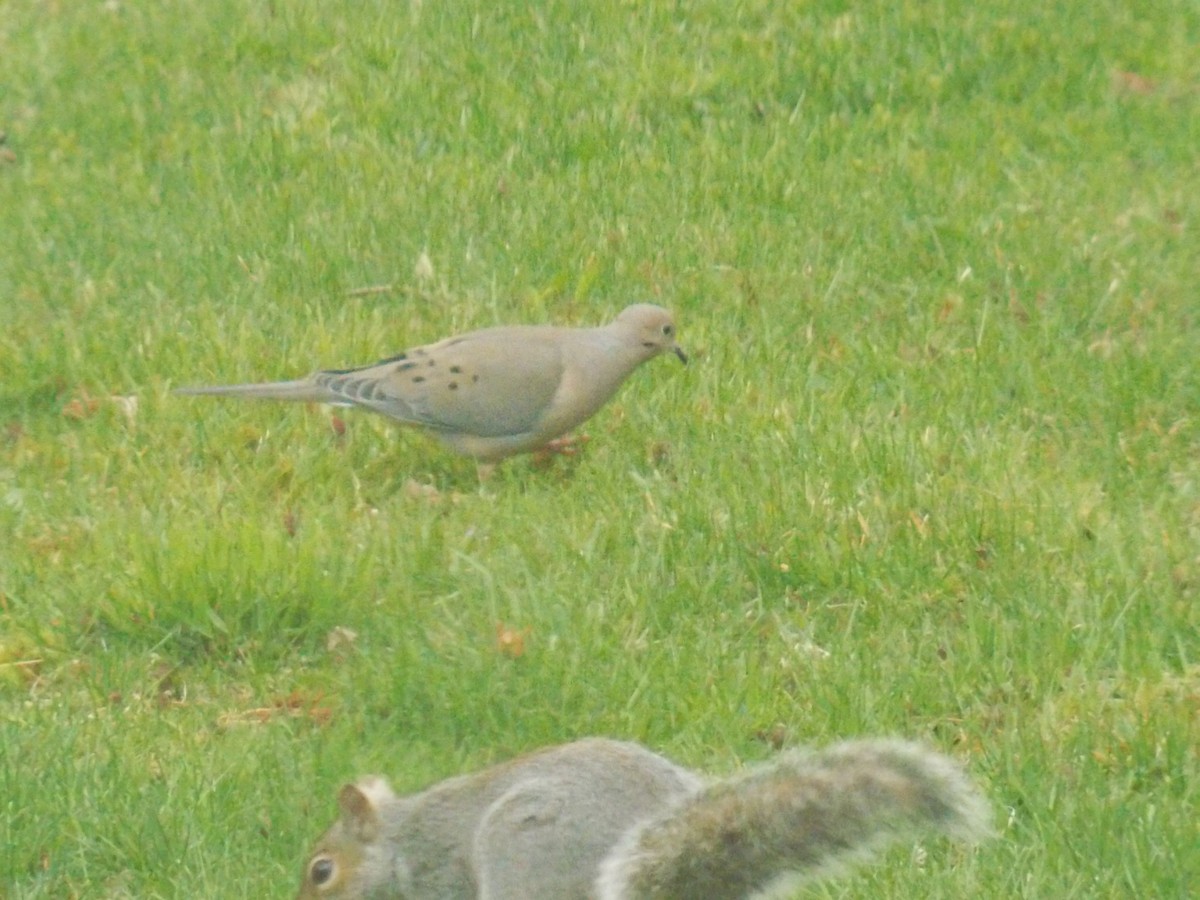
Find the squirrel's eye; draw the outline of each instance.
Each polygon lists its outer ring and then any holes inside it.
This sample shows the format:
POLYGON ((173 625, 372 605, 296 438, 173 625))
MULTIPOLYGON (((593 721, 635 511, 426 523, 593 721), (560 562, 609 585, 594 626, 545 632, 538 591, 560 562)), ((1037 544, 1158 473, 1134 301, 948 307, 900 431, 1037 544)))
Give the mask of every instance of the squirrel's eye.
POLYGON ((318 857, 311 864, 309 872, 310 879, 314 885, 321 886, 329 882, 333 875, 335 870, 335 863, 330 857, 318 857))

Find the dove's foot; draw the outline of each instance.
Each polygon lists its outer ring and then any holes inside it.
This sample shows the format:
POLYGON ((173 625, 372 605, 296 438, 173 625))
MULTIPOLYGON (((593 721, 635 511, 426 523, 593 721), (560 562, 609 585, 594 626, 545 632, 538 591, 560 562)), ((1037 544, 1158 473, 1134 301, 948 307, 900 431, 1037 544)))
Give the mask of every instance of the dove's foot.
POLYGON ((555 439, 532 453, 533 465, 538 468, 547 468, 551 463, 554 456, 565 456, 569 457, 577 455, 585 444, 590 441, 590 436, 586 434, 555 439))

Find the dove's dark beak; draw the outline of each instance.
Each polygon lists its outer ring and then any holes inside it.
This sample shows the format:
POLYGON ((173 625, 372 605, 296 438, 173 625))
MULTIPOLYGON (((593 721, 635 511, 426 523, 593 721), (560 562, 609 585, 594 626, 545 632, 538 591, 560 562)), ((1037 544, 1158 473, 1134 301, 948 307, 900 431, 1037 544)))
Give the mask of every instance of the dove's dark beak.
POLYGON ((676 344, 671 347, 672 352, 676 355, 683 364, 688 365, 688 356, 682 348, 676 344))

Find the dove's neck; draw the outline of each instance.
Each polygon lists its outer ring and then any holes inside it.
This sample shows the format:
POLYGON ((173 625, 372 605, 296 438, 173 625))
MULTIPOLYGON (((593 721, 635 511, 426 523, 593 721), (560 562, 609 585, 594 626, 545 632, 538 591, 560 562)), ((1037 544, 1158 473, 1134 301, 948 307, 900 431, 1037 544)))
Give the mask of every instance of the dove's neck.
POLYGON ((609 400, 633 370, 647 358, 640 345, 633 344, 620 332, 608 326, 575 333, 580 338, 564 345, 562 378, 547 418, 543 424, 547 432, 564 433, 588 419, 609 400))

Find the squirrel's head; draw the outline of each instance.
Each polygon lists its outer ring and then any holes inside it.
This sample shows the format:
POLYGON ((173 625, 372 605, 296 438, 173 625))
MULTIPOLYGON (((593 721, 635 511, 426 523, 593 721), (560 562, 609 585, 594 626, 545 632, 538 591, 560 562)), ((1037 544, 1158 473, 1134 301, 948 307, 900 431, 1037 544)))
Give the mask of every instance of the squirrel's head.
POLYGON ((383 778, 371 777, 344 786, 337 797, 341 816, 317 842, 306 866, 297 900, 359 900, 370 897, 395 874, 390 859, 391 853, 383 840, 383 806, 397 797, 383 778))

